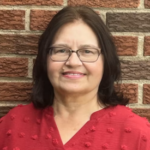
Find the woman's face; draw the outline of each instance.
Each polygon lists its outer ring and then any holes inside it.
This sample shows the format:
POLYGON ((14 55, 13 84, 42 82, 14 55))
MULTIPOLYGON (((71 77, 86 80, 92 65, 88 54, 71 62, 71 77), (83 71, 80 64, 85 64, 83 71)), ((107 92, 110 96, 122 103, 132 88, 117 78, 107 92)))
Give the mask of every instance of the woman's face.
MULTIPOLYGON (((76 53, 72 53, 68 60, 65 62, 59 62, 53 61, 48 55, 47 59, 47 67, 48 77, 53 87, 55 92, 60 92, 64 94, 82 94, 90 92, 94 92, 97 93, 99 85, 101 81, 103 74, 103 68, 104 64, 103 57, 101 53, 97 61, 91 63, 83 62, 80 61, 76 53)), ((57 46, 63 46, 68 47, 75 51, 86 46, 99 48, 99 46, 98 41, 96 36, 90 27, 80 20, 76 21, 72 22, 74 23, 69 23, 61 27, 56 34, 54 38, 52 46, 56 47, 57 46)), ((100 48, 99 51, 101 51, 100 48)))

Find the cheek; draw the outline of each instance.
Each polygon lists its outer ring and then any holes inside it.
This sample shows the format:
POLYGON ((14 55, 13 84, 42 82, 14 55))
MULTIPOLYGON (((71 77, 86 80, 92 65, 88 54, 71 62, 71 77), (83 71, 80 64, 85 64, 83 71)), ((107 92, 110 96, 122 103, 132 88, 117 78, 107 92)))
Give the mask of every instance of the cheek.
POLYGON ((97 66, 99 67, 93 67, 92 72, 93 76, 97 79, 101 79, 103 75, 103 67, 101 66, 97 66))
POLYGON ((58 62, 53 62, 52 60, 48 60, 47 63, 47 70, 49 78, 52 79, 56 77, 58 77, 62 70, 63 64, 64 63, 58 62))
POLYGON ((103 75, 103 61, 102 60, 98 60, 98 61, 90 65, 88 69, 90 71, 91 75, 95 77, 95 79, 100 80, 101 80, 101 79, 103 75))

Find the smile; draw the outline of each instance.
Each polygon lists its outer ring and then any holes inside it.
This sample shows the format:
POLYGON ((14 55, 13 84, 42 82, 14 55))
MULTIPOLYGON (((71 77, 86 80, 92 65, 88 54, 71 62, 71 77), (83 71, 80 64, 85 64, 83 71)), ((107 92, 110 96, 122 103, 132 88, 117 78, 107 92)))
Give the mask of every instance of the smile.
POLYGON ((62 73, 65 75, 70 75, 74 76, 85 75, 83 74, 71 73, 62 73))
POLYGON ((86 75, 82 73, 75 73, 69 72, 65 72, 61 74, 63 74, 63 77, 73 79, 78 79, 83 77, 84 76, 86 75))

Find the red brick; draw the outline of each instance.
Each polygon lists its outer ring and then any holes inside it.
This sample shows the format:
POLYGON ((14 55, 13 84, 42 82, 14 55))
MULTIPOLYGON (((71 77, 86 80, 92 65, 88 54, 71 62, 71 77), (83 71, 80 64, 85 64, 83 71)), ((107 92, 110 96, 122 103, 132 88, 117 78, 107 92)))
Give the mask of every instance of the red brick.
POLYGON ((116 8, 137 8, 139 5, 140 1, 138 0, 79 0, 81 1, 77 0, 79 1, 75 0, 68 0, 68 5, 74 6, 83 5, 93 7, 101 7, 116 8))
POLYGON ((9 30, 24 30, 25 28, 25 11, 19 10, 0 10, 0 29, 9 30))
POLYGON ((52 11, 38 10, 32 10, 31 13, 31 19, 30 23, 31 22, 30 26, 31 30, 45 30, 45 29, 52 18, 57 12, 58 11, 52 11))
POLYGON ((32 55, 33 54, 37 54, 38 45, 39 35, 10 35, 6 34, 8 35, 0 35, 0 54, 28 54, 32 55))
POLYGON ((150 0, 145 0, 144 5, 145 3, 145 8, 150 8, 150 0))
POLYGON ((122 79, 125 80, 150 80, 150 61, 146 60, 139 60, 135 61, 137 60, 132 61, 126 60, 121 60, 122 74, 122 79))
POLYGON ((150 32, 150 13, 113 13, 110 12, 106 13, 106 22, 107 26, 111 32, 150 32))
POLYGON ((115 44, 117 48, 117 51, 118 55, 123 56, 136 56, 137 54, 138 41, 138 37, 124 36, 115 36, 114 39, 115 44))
POLYGON ((30 99, 32 88, 32 84, 30 83, 26 83, 12 82, 10 83, 0 82, 0 101, 26 101, 30 99))
POLYGON ((144 39, 144 56, 146 56, 150 55, 150 36, 146 36, 144 39))
POLYGON ((26 77, 28 73, 28 59, 26 58, 9 58, 4 57, 0 58, 0 77, 26 77))
POLYGON ((116 86, 115 84, 116 91, 120 90, 118 91, 123 92, 125 98, 128 98, 130 101, 130 103, 137 103, 138 101, 138 85, 136 84, 120 84, 116 86))
POLYGON ((47 5, 45 6, 49 5, 52 6, 50 5, 54 6, 58 6, 63 5, 63 0, 1 0, 0 3, 2 5, 47 5))
POLYGON ((150 104, 150 84, 144 84, 143 87, 143 103, 146 104, 150 104))
POLYGON ((150 109, 144 108, 136 108, 132 109, 134 113, 135 113, 141 116, 142 117, 146 117, 150 122, 150 109))

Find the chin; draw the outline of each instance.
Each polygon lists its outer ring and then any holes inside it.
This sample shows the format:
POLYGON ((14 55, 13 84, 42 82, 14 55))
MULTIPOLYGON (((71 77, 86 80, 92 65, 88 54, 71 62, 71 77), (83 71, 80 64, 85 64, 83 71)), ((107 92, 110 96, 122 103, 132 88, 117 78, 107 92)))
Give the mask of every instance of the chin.
POLYGON ((66 88, 62 88, 60 89, 63 93, 68 94, 66 93, 71 94, 75 94, 84 93, 85 92, 85 88, 78 88, 72 87, 68 87, 66 88))

